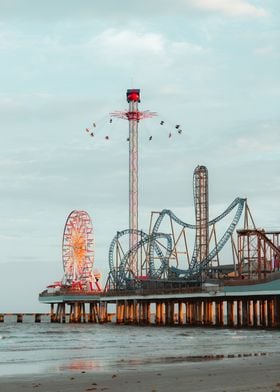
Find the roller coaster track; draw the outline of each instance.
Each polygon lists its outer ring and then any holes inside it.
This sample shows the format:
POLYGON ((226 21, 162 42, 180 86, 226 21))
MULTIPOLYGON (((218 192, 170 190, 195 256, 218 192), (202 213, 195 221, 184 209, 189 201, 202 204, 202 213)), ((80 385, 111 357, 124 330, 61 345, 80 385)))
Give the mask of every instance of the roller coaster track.
POLYGON ((172 240, 170 234, 158 233, 159 228, 165 216, 170 216, 168 217, 182 227, 192 229, 196 229, 196 225, 190 224, 181 220, 170 210, 165 209, 161 211, 153 227, 152 233, 149 235, 142 231, 126 229, 117 233, 110 244, 109 251, 109 264, 111 276, 118 286, 125 286, 126 282, 133 279, 137 279, 129 268, 129 259, 143 246, 149 244, 149 250, 148 254, 149 266, 148 274, 149 278, 158 279, 166 272, 170 270, 173 275, 183 277, 188 279, 200 274, 202 271, 210 262, 223 248, 233 233, 235 228, 241 217, 246 199, 236 198, 227 208, 225 211, 208 223, 209 227, 217 223, 225 217, 237 206, 237 209, 234 218, 224 234, 213 249, 209 253, 205 259, 198 263, 193 256, 190 267, 186 270, 173 267, 169 268, 169 261, 172 251, 172 240), (114 265, 114 250, 120 238, 131 233, 138 235, 141 239, 133 248, 128 250, 121 258, 118 270, 114 265), (161 237, 167 240, 166 250, 166 254, 164 255, 157 242, 161 237), (156 270, 155 263, 155 254, 161 263, 160 267, 156 270))
MULTIPOLYGON (((170 210, 165 209, 160 212, 159 216, 156 221, 153 228, 153 232, 157 232, 158 229, 165 215, 167 215, 174 221, 181 226, 186 228, 195 229, 197 228, 197 226, 193 224, 191 224, 184 222, 177 217, 171 210, 170 210)), ((242 210, 246 199, 236 198, 228 207, 225 211, 215 218, 210 221, 209 220, 208 226, 211 226, 215 224, 225 217, 238 205, 242 204, 242 210)))
MULTIPOLYGON (((201 272, 209 263, 222 249, 231 236, 242 214, 244 206, 246 199, 236 198, 228 207, 224 212, 209 222, 207 226, 212 226, 228 215, 236 206, 238 206, 237 210, 233 219, 227 230, 217 244, 210 252, 205 259, 198 263, 193 256, 189 270, 185 270, 179 269, 175 267, 171 267, 171 271, 176 275, 184 275, 185 277, 189 277, 197 274, 201 272)), ((167 215, 174 221, 181 226, 185 228, 196 229, 196 225, 191 224, 184 222, 177 217, 172 211, 168 210, 163 210, 159 215, 155 223, 152 231, 152 235, 156 234, 158 229, 164 218, 167 215)), ((153 243, 151 243, 149 257, 151 263, 152 261, 154 252, 153 243)))
POLYGON ((163 233, 157 233, 153 235, 148 235, 142 231, 127 229, 116 234, 111 243, 109 249, 109 260, 110 272, 113 279, 119 286, 123 284, 127 281, 132 279, 138 279, 133 275, 132 271, 128 269, 129 260, 140 248, 149 243, 153 243, 155 251, 157 255, 161 262, 161 266, 157 269, 155 268, 154 259, 149 264, 149 269, 148 273, 149 277, 155 279, 159 279, 162 275, 168 268, 169 262, 169 258, 171 254, 172 250, 172 242, 171 235, 163 233), (119 268, 117 272, 114 263, 114 250, 120 238, 131 233, 140 236, 141 240, 132 248, 127 251, 123 256, 120 262, 119 268), (160 238, 164 238, 167 242, 166 249, 166 254, 164 255, 161 250, 157 242, 160 238))

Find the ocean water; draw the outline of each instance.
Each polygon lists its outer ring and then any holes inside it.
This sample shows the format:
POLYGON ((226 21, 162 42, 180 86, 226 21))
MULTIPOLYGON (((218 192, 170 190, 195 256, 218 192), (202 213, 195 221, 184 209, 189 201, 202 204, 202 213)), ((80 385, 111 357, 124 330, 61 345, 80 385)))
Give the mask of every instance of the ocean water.
POLYGON ((229 355, 268 355, 274 353, 280 353, 280 331, 262 330, 238 330, 177 327, 155 327, 119 326, 112 324, 101 325, 89 324, 52 324, 48 322, 37 323, 25 321, 21 323, 6 321, 0 324, 0 376, 6 375, 71 372, 109 372, 124 369, 124 370, 143 369, 152 366, 165 366, 171 363, 191 362, 201 360, 217 359, 216 356, 225 357, 229 355))

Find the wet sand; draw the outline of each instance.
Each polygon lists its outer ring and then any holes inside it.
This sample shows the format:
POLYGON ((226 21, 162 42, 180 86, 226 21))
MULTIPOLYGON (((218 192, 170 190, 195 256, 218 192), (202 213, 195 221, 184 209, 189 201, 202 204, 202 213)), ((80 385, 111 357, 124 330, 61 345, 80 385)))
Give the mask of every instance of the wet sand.
POLYGON ((58 392, 103 391, 126 392, 139 392, 143 391, 158 392, 188 391, 195 392, 251 392, 255 391, 264 392, 280 392, 280 356, 271 354, 266 356, 231 358, 190 362, 186 361, 167 364, 154 364, 146 368, 148 370, 121 370, 108 373, 92 373, 85 371, 77 373, 61 373, 38 375, 11 376, 1 377, 0 382, 0 392, 36 391, 41 392, 58 392))

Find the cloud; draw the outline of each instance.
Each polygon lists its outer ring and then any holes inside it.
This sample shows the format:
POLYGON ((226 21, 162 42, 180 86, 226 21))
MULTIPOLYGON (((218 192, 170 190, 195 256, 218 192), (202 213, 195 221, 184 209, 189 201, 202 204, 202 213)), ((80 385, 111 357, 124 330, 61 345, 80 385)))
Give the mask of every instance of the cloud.
POLYGON ((234 17, 242 16, 249 17, 262 17, 267 16, 268 13, 265 9, 258 7, 246 1, 240 0, 184 0, 184 3, 188 6, 192 7, 192 8, 207 12, 216 12, 221 13, 227 16, 234 17))
POLYGON ((254 50, 254 54, 257 55, 262 56, 266 56, 273 53, 274 51, 274 49, 272 45, 266 45, 268 46, 259 47, 254 50))
POLYGON ((128 29, 123 30, 110 28, 105 30, 93 38, 85 45, 95 53, 95 58, 102 59, 102 62, 110 63, 114 66, 118 64, 131 66, 131 62, 139 62, 136 64, 151 64, 157 61, 164 65, 172 64, 182 56, 198 54, 202 53, 206 50, 202 46, 185 41, 173 41, 166 38, 162 34, 146 32, 136 31, 128 29))
MULTIPOLYGON (((18 77, 19 72, 24 75, 25 79, 39 78, 43 68, 46 76, 61 73, 61 68, 72 70, 79 66, 84 67, 88 64, 96 68, 96 72, 104 72, 104 67, 126 69, 133 66, 137 69, 151 67, 158 73, 158 66, 164 67, 183 63, 186 57, 192 56, 198 56, 209 51, 201 45, 186 39, 171 39, 163 32, 148 31, 136 23, 133 29, 131 26, 114 28, 110 27, 101 28, 97 31, 89 31, 77 39, 65 38, 65 32, 59 29, 54 33, 46 33, 41 29, 35 34, 22 34, 22 31, 9 31, 9 27, 5 26, 6 32, 1 40, 0 32, 0 48, 5 48, 7 59, 12 58, 14 62, 9 61, 6 67, 14 73, 14 77, 18 77), (19 56, 22 52, 26 56, 20 63, 14 61, 14 52, 19 56)), ((0 96, 0 108, 11 110, 17 102, 4 101, 0 96)), ((37 98, 50 98, 46 96, 37 98)), ((71 30, 68 35, 71 37, 71 30)))
MULTIPOLYGON (((228 157, 223 163, 223 170, 226 170, 226 167, 231 169, 237 166, 244 167, 242 175, 247 176, 248 172, 246 168, 249 165, 260 165, 261 168, 266 161, 267 165, 276 166, 273 164, 279 161, 280 135, 280 124, 276 121, 256 123, 256 121, 252 121, 241 124, 236 123, 236 125, 232 130, 228 130, 217 139, 212 141, 211 148, 215 148, 216 152, 213 156, 213 164, 215 158, 218 162, 222 161, 224 156, 228 157)), ((255 173, 259 170, 256 168, 255 173)), ((239 172, 238 175, 242 176, 239 172)))
POLYGON ((152 33, 148 33, 140 34, 136 32, 127 30, 119 31, 112 29, 108 29, 103 32, 94 39, 93 42, 94 46, 96 44, 109 50, 118 48, 120 51, 124 48, 131 53, 135 52, 136 54, 139 50, 157 54, 163 52, 165 44, 163 37, 159 34, 152 33))
POLYGON ((102 2, 93 2, 90 0, 83 0, 82 5, 75 0, 61 0, 58 2, 54 0, 50 0, 47 2, 39 2, 35 0, 28 0, 28 7, 20 0, 9 0, 9 2, 0 0, 0 22, 11 19, 15 20, 19 23, 27 21, 33 23, 47 24, 59 21, 72 21, 83 20, 86 24, 93 20, 106 22, 110 21, 110 25, 120 26, 124 24, 133 24, 136 20, 140 20, 144 17, 152 15, 154 20, 163 15, 173 16, 179 13, 186 18, 193 18, 193 13, 181 13, 186 8, 206 12, 217 12, 230 17, 242 16, 249 17, 262 17, 267 15, 267 11, 263 8, 251 4, 252 1, 240 0, 173 0, 172 3, 167 0, 156 0, 150 1, 134 2, 133 7, 128 7, 128 0, 119 0, 117 3, 113 0, 109 0, 102 2))
POLYGON ((248 131, 244 131, 235 138, 233 145, 235 152, 238 152, 241 156, 246 153, 247 155, 251 154, 252 157, 256 156, 264 158, 264 153, 269 158, 274 157, 278 157, 278 152, 280 147, 279 124, 262 123, 264 124, 261 124, 253 130, 248 131), (274 155, 270 155, 270 153, 274 153, 274 155))

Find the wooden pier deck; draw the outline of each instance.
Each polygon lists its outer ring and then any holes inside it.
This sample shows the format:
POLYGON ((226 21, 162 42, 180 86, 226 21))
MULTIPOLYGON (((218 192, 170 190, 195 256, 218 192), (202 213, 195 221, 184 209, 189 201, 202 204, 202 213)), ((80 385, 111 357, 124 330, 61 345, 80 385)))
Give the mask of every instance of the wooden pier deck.
POLYGON ((220 288, 215 286, 207 286, 199 288, 189 288, 164 291, 160 290, 152 291, 144 290, 98 293, 84 293, 65 291, 50 294, 46 292, 41 293, 39 297, 40 302, 51 305, 50 317, 53 322, 82 322, 105 323, 111 321, 120 324, 169 326, 196 326, 238 328, 280 328, 280 279, 269 282, 236 286, 224 286, 220 288), (109 306, 114 312, 108 313, 109 306), (66 318, 66 312, 70 315, 66 318), (111 314, 115 313, 115 317, 111 314))

